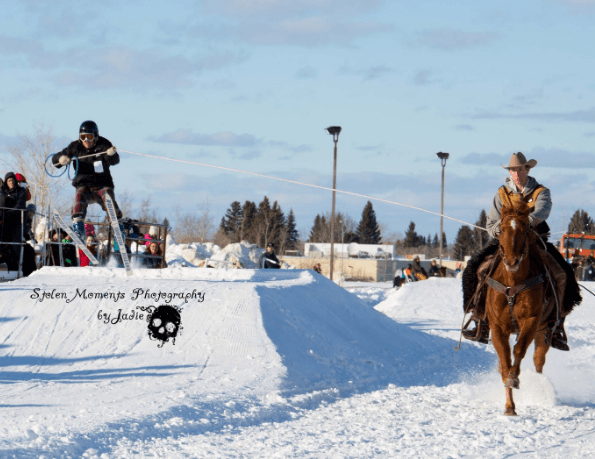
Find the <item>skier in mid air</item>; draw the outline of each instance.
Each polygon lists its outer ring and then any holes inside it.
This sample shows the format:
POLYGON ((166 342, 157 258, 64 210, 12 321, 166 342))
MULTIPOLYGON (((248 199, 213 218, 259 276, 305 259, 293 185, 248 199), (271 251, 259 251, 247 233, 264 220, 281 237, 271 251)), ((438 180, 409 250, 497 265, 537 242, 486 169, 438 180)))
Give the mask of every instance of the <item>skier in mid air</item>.
POLYGON ((75 201, 72 211, 73 228, 82 240, 85 240, 85 231, 84 222, 87 212, 87 208, 90 203, 97 203, 106 211, 105 203, 106 195, 110 196, 115 206, 117 218, 121 220, 122 214, 115 199, 114 184, 110 171, 110 167, 119 164, 120 158, 115 148, 110 141, 99 135, 97 124, 89 120, 82 123, 79 130, 79 139, 71 143, 64 149, 52 157, 52 162, 57 169, 68 165, 75 159, 74 167, 76 174, 71 183, 75 188, 75 201))

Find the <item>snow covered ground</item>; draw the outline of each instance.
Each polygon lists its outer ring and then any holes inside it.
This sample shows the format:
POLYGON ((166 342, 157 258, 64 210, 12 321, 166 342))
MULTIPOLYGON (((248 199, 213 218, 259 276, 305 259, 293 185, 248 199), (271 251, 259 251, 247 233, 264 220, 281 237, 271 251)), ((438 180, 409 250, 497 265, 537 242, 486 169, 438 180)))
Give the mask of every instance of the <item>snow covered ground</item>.
POLYGON ((119 268, 44 268, 27 278, 0 285, 0 457, 144 458, 229 457, 249 458, 334 457, 544 458, 595 457, 595 298, 587 293, 583 304, 567 321, 571 352, 550 351, 543 376, 534 373, 529 355, 524 362, 520 390, 515 392, 518 417, 504 417, 504 393, 492 347, 466 342, 455 352, 462 317, 459 279, 432 279, 393 290, 382 284, 346 285, 347 290, 308 270, 225 270, 176 267, 157 271, 136 270, 130 278, 119 268), (145 308, 167 304, 181 308, 182 331, 175 341, 163 344, 148 337, 145 308))

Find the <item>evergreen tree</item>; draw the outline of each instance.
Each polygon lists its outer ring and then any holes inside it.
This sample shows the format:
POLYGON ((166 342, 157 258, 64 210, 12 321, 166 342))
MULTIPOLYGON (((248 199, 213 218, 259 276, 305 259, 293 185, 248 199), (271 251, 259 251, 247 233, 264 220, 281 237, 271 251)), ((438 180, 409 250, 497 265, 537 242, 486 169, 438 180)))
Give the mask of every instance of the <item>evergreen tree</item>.
POLYGON ((437 233, 436 233, 433 240, 432 245, 433 248, 439 248, 440 244, 440 240, 439 239, 437 233))
POLYGON ((162 223, 165 227, 167 230, 168 235, 172 230, 173 229, 168 219, 166 218, 165 217, 162 223))
POLYGON ((414 222, 410 222, 410 224, 405 234, 405 238, 403 242, 403 246, 406 248, 417 247, 419 241, 419 237, 416 231, 415 230, 415 224, 414 222))
POLYGON ((242 207, 239 201, 234 201, 222 219, 220 226, 220 228, 224 233, 230 239, 231 243, 236 243, 241 241, 242 235, 242 222, 243 218, 242 207))
POLYGON ((586 234, 591 235, 595 234, 595 228, 593 220, 589 216, 587 212, 581 209, 580 209, 575 212, 570 221, 568 228, 568 234, 582 234, 583 232, 586 234))
POLYGON ((256 218, 256 225, 258 232, 257 244, 261 247, 266 247, 269 242, 272 242, 271 238, 272 222, 273 215, 268 197, 266 195, 258 206, 256 218))
POLYGON ((255 203, 247 200, 244 204, 242 208, 241 238, 241 240, 245 240, 251 243, 256 244, 258 241, 258 231, 256 227, 256 223, 257 211, 255 203))
MULTIPOLYGON (((473 230, 474 234, 475 248, 474 252, 476 253, 482 250, 487 246, 489 238, 489 234, 485 231, 476 227, 473 230)), ((487 216, 486 211, 482 209, 478 220, 475 225, 482 228, 486 228, 487 224, 487 216)))
POLYGON ((362 218, 358 226, 357 231, 359 242, 363 244, 381 244, 381 236, 379 226, 377 222, 375 213, 373 209, 372 203, 368 201, 362 213, 362 218))
POLYGON ((470 227, 464 224, 459 230, 452 251, 452 255, 454 259, 463 261, 466 255, 471 255, 475 248, 474 234, 470 227))
POLYGON ((324 236, 327 230, 326 225, 326 220, 324 216, 317 214, 315 218, 313 226, 311 230, 310 235, 308 242, 317 243, 325 242, 324 240, 324 236))
POLYGON ((290 212, 287 218, 286 225, 286 233, 285 246, 286 250, 296 250, 298 241, 298 232, 296 228, 296 222, 294 214, 292 209, 290 209, 290 212))
POLYGON ((271 215, 269 227, 270 238, 269 242, 274 243, 277 252, 282 254, 285 249, 286 229, 286 220, 280 206, 276 200, 271 209, 271 215))

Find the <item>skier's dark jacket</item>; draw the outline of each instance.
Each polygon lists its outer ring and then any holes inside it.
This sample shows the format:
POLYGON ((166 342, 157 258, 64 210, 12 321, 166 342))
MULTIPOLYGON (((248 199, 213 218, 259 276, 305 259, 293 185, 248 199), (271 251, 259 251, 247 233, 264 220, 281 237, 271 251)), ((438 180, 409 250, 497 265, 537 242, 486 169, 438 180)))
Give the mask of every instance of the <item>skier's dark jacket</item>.
MULTIPOLYGON (((90 157, 79 160, 78 171, 71 184, 76 187, 80 186, 97 187, 103 188, 105 187, 114 188, 114 184, 110 171, 110 167, 118 164, 120 160, 119 154, 117 153, 112 156, 105 154, 90 157), (103 168, 103 173, 96 173, 94 163, 101 160, 103 168)), ((94 146, 88 149, 84 147, 80 140, 73 141, 63 150, 52 157, 52 162, 58 169, 63 166, 58 162, 62 156, 66 156, 72 159, 97 153, 103 153, 112 146, 112 143, 104 137, 99 136, 97 141, 94 146)))

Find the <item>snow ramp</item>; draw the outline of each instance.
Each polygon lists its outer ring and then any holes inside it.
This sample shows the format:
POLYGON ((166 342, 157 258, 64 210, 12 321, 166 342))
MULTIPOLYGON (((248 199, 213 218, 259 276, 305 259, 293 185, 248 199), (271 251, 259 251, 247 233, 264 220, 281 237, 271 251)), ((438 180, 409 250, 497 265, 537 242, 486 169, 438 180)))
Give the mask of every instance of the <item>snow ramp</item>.
MULTIPOLYGON (((246 421, 255 417, 288 416, 292 410, 355 393, 369 392, 391 384, 400 386, 427 385, 444 386, 460 380, 473 352, 462 355, 454 351, 455 341, 414 330, 365 305, 359 298, 310 270, 230 270, 175 268, 160 270, 138 270, 128 278, 122 269, 94 268, 44 268, 29 277, 0 285, 0 404, 6 421, 0 424, 0 450, 18 438, 25 438, 58 452, 63 441, 88 443, 84 432, 94 432, 94 442, 110 444, 112 432, 135 427, 142 418, 141 426, 160 436, 163 429, 210 429, 215 419, 246 421), (174 343, 149 339, 147 316, 149 308, 165 305, 179 307, 182 328, 174 343), (269 403, 285 406, 291 398, 291 410, 269 410, 269 403), (34 430, 29 428, 34 419, 44 419, 34 430), (77 437, 59 432, 80 432, 77 437), (47 432, 48 426, 55 426, 56 433, 47 432)), ((9 450, 18 456, 25 450, 9 450)))
POLYGON ((368 307, 351 293, 309 270, 202 270, 181 268, 157 271, 136 271, 133 277, 125 278, 122 270, 97 268, 45 268, 30 277, 3 286, 0 290, 0 351, 4 380, 26 380, 32 377, 53 380, 83 380, 135 375, 140 377, 146 372, 190 377, 194 380, 238 387, 267 382, 289 390, 307 390, 324 387, 357 387, 371 383, 407 385, 451 383, 458 376, 452 370, 458 361, 453 342, 412 330, 368 307), (182 331, 174 343, 151 340, 148 332, 147 307, 174 306, 180 309, 182 331), (419 372, 419 365, 426 366, 426 371, 419 372))

